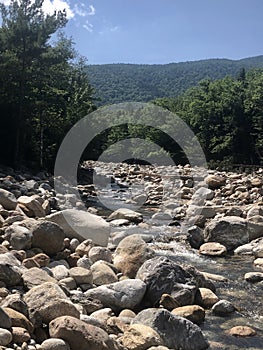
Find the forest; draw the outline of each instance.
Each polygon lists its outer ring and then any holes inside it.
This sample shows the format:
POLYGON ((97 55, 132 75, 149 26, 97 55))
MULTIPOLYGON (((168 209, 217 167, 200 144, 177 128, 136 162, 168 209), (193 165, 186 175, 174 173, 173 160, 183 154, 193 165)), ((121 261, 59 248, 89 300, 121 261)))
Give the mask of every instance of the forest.
MULTIPOLYGON (((189 125, 201 144, 210 167, 230 167, 236 164, 246 164, 257 165, 262 164, 263 154, 263 55, 238 61, 224 60, 211 60, 160 65, 124 65, 90 66, 85 59, 76 52, 73 42, 62 33, 67 23, 66 12, 59 11, 51 15, 44 15, 42 8, 43 0, 11 0, 10 6, 0 5, 1 22, 0 33, 0 109, 1 115, 0 144, 0 164, 4 164, 17 168, 24 166, 39 169, 52 169, 59 146, 67 133, 76 122, 104 104, 126 101, 148 101, 153 105, 175 113, 189 125)), ((176 164, 185 163, 187 160, 180 147, 163 132, 150 128, 124 123, 124 125, 110 129, 96 136, 82 156, 88 159, 97 159, 102 151, 118 141, 134 137, 147 139, 157 144, 170 154, 176 164)), ((139 146, 133 145, 134 157, 139 153, 139 146)), ((95 121, 90 117, 90 126, 95 121)))

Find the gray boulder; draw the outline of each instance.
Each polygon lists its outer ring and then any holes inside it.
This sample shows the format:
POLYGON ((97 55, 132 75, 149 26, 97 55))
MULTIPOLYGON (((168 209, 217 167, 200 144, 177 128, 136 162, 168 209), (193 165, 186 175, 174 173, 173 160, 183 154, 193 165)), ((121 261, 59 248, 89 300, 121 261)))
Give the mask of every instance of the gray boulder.
POLYGON ((15 195, 10 192, 4 189, 0 189, 0 205, 1 205, 7 210, 15 210, 15 209, 17 205, 17 201, 15 195))
POLYGON ((150 308, 151 309, 146 309, 137 314, 137 316, 133 319, 132 324, 142 324, 150 327, 154 329, 160 336, 163 342, 163 344, 169 348, 176 350, 202 350, 206 349, 210 346, 207 341, 204 337, 200 328, 195 324, 185 318, 178 316, 174 315, 169 311, 164 309, 160 309, 150 308))

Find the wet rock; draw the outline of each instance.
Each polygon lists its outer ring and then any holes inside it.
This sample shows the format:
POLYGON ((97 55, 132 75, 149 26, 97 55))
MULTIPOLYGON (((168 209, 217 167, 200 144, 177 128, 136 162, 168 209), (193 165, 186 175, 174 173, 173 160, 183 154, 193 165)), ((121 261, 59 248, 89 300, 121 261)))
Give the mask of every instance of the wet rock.
POLYGON ((10 243, 13 249, 18 250, 26 249, 30 249, 31 247, 32 238, 32 234, 28 228, 20 226, 16 224, 12 224, 14 225, 9 226, 5 231, 4 239, 8 240, 10 243))
POLYGON ((12 332, 13 342, 19 344, 23 344, 21 343, 28 342, 31 338, 31 337, 27 329, 20 327, 12 327, 12 332))
POLYGON ((61 251, 64 246, 64 242, 65 234, 63 230, 56 224, 52 222, 44 220, 46 221, 39 222, 35 224, 32 231, 33 237, 32 242, 32 246, 39 248, 45 253, 51 255, 61 251))
POLYGON ((164 345, 170 348, 180 350, 178 349, 191 350, 200 350, 207 349, 209 345, 202 333, 199 327, 188 320, 184 318, 174 315, 167 310, 157 309, 146 309, 138 313, 138 314, 132 322, 132 324, 142 324, 150 327, 154 329, 160 336, 162 340, 164 345))
POLYGON ((21 327, 28 330, 32 335, 33 330, 33 326, 31 322, 28 320, 26 316, 17 311, 10 308, 4 308, 4 311, 7 313, 11 320, 12 326, 13 327, 21 327))
POLYGON ((256 331, 250 327, 246 326, 236 326, 232 328, 231 329, 226 331, 227 334, 232 336, 241 337, 247 337, 256 335, 256 331))
POLYGON ((97 286, 113 283, 118 281, 118 279, 116 275, 112 269, 106 264, 102 261, 97 261, 91 266, 91 270, 93 277, 93 283, 97 286))
POLYGON ((236 216, 232 217, 228 216, 219 219, 215 218, 207 225, 204 231, 204 238, 205 242, 217 242, 223 244, 228 250, 232 250, 236 248, 241 245, 249 242, 249 237, 247 228, 247 224, 246 220, 236 216))
POLYGON ((244 279, 248 282, 255 283, 262 281, 263 281, 263 272, 249 272, 244 275, 244 279))
POLYGON ((177 316, 183 317, 194 323, 199 325, 200 324, 204 321, 205 317, 205 311, 201 306, 197 305, 188 305, 180 307, 179 307, 172 310, 171 313, 177 316))
POLYGON ((170 259, 162 256, 163 257, 157 257, 147 260, 141 267, 138 271, 136 277, 140 279, 146 283, 147 287, 144 300, 152 306, 157 306, 163 294, 170 294, 175 300, 180 299, 180 293, 190 293, 191 297, 194 297, 196 289, 195 288, 195 282, 193 276, 191 275, 180 266, 170 259))
POLYGON ((0 205, 2 205, 4 209, 9 210, 15 210, 17 205, 17 201, 15 196, 10 192, 4 189, 0 188, 0 205))
POLYGON ((109 236, 110 232, 110 227, 108 223, 102 218, 98 216, 85 211, 73 209, 67 209, 47 216, 46 219, 54 222, 58 224, 64 231, 67 237, 72 238, 76 238, 82 241, 87 239, 91 239, 94 244, 102 246, 107 246, 109 236))
POLYGON ((162 342, 161 338, 157 332, 153 329, 151 327, 140 324, 136 324, 129 326, 127 330, 124 332, 123 336, 119 338, 119 340, 122 344, 125 347, 129 349, 138 350, 146 350, 150 347, 152 346, 156 346, 162 344, 162 342))
POLYGON ((1 346, 5 346, 9 345, 12 341, 12 336, 11 332, 6 329, 0 328, 0 344, 1 346))
POLYGON ((188 229, 188 233, 187 238, 192 248, 199 249, 200 247, 204 242, 203 230, 199 227, 195 225, 193 226, 192 226, 188 229))
POLYGON ((46 213, 45 212, 45 211, 41 205, 40 201, 41 199, 39 196, 35 195, 31 196, 20 196, 17 201, 20 208, 24 211, 27 216, 32 217, 44 217, 46 213))
POLYGON ((49 325, 49 332, 52 337, 59 338, 65 341, 69 344, 71 350, 117 350, 122 348, 114 340, 109 337, 107 333, 98 327, 86 324, 86 323, 78 319, 68 316, 62 316, 52 321, 49 325))
POLYGON ((70 350, 69 344, 63 340, 58 338, 52 338, 45 340, 41 345, 41 350, 70 350))
POLYGON ((37 267, 33 267, 27 270, 22 274, 22 278, 23 282, 27 289, 30 289, 37 286, 42 284, 46 282, 56 283, 56 280, 52 277, 44 270, 41 269, 37 267))
POLYGON ((197 293, 197 297, 196 300, 197 304, 205 308, 210 308, 219 301, 219 299, 210 289, 204 288, 199 288, 199 293, 197 293))
POLYGON ((130 278, 134 278, 138 270, 145 261, 154 255, 153 251, 150 250, 147 245, 144 241, 140 236, 135 234, 127 237, 122 240, 118 245, 115 251, 113 262, 116 267, 126 276, 130 278))
POLYGON ((72 302, 68 298, 59 286, 53 283, 48 282, 33 288, 24 295, 24 300, 28 306, 29 316, 30 321, 36 326, 39 326, 43 323, 48 324, 52 320, 58 317, 62 316, 67 315, 79 318, 79 312, 72 302))
POLYGON ((139 223, 143 221, 143 217, 142 214, 126 208, 119 208, 111 214, 108 218, 109 221, 119 219, 124 219, 130 221, 130 222, 139 223))
POLYGON ((227 252, 227 248, 223 245, 219 243, 213 242, 209 242, 201 245, 199 249, 199 253, 203 255, 212 256, 216 257, 217 256, 222 256, 226 254, 227 252))
POLYGON ((89 290, 85 292, 85 296, 89 298, 99 299, 105 307, 109 307, 114 311, 120 311, 126 308, 134 309, 138 305, 140 304, 145 293, 146 288, 146 284, 140 280, 136 279, 127 279, 122 281, 110 284, 97 287, 89 290))
POLYGON ((225 300, 221 300, 219 301, 213 305, 212 310, 214 314, 221 316, 225 316, 235 311, 236 309, 229 301, 225 300))

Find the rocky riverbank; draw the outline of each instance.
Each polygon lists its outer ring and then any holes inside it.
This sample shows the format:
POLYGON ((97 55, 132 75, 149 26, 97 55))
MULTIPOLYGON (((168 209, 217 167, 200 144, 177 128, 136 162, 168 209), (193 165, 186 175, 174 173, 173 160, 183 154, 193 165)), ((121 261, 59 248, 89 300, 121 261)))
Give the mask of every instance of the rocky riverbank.
POLYGON ((179 241, 200 256, 210 259, 228 259, 233 256, 250 256, 252 269, 243 276, 244 283, 252 284, 258 293, 263 289, 263 169, 251 174, 223 173, 186 167, 161 167, 87 162, 79 172, 79 184, 77 188, 58 193, 53 190, 53 178, 41 173, 36 175, 17 173, 10 169, 0 168, 0 344, 3 349, 84 350, 160 350, 175 349, 192 350, 233 348, 231 339, 246 339, 247 348, 259 350, 263 340, 263 329, 243 322, 227 329, 218 329, 223 335, 229 347, 206 336, 206 325, 216 318, 228 318, 240 312, 232 301, 220 298, 217 292, 217 285, 226 283, 226 277, 206 271, 197 269, 194 265, 182 264, 168 256, 160 254, 161 242, 179 241), (151 227, 167 227, 167 234, 153 235, 149 233, 151 227), (110 201, 104 201, 110 191, 110 201), (77 190, 83 202, 75 195, 77 190))

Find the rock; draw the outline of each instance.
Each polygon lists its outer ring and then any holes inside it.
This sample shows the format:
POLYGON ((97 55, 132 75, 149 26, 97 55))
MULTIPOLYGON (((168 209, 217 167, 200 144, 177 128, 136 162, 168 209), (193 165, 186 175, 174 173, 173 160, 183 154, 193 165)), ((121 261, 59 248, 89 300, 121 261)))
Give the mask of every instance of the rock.
POLYGON ((32 233, 33 235, 32 242, 32 246, 35 247, 40 248, 44 253, 52 255, 62 250, 64 246, 64 242, 65 234, 61 227, 54 223, 46 220, 41 222, 37 222, 33 227, 32 233))
POLYGON ((160 336, 162 340, 164 345, 170 348, 178 350, 180 349, 187 350, 200 350, 207 349, 209 345, 202 333, 200 328, 187 319, 174 315, 168 311, 163 309, 158 309, 150 308, 139 312, 132 322, 132 324, 142 324, 150 327, 154 329, 160 336))
POLYGON ((12 325, 11 320, 9 316, 4 310, 1 306, 0 309, 0 326, 1 330, 2 328, 6 329, 10 329, 12 325))
POLYGON ((63 340, 58 338, 52 338, 45 340, 41 345, 41 350, 70 350, 69 344, 63 340))
MULTIPOLYGON (((27 316, 27 306, 22 297, 19 293, 15 293, 7 296, 4 299, 1 303, 1 307, 5 308, 6 307, 10 308, 23 314, 26 316, 27 316)), ((1 326, 4 328, 6 327, 1 326)), ((9 328, 8 326, 7 328, 9 328)))
POLYGON ((205 308, 210 308, 219 301, 218 297, 209 289, 205 288, 199 288, 199 290, 200 294, 197 294, 197 300, 196 300, 198 304, 199 305, 205 308))
MULTIPOLYGON (((56 266, 51 269, 53 276, 56 280, 60 281, 68 277, 69 275, 69 270, 63 265, 58 265, 56 266)), ((76 283, 75 284, 76 286, 76 283)))
POLYGON ((247 228, 247 224, 246 220, 239 217, 233 216, 234 217, 228 216, 219 219, 215 218, 207 225, 204 231, 204 238, 205 242, 217 242, 223 244, 228 250, 232 250, 236 248, 241 245, 249 242, 249 237, 247 228))
POLYGON ((170 311, 174 309, 179 307, 180 306, 179 302, 174 299, 171 295, 167 294, 163 294, 159 302, 159 306, 164 308, 170 311))
POLYGON ((262 281, 263 281, 263 272, 249 272, 244 275, 244 279, 248 282, 255 283, 262 281))
POLYGON ((20 196, 17 201, 20 208, 24 211, 27 216, 32 217, 44 217, 45 215, 45 211, 42 207, 39 201, 40 199, 40 197, 35 195, 31 196, 20 196))
POLYGON ((214 256, 214 257, 218 256, 222 256, 226 254, 227 252, 227 248, 223 245, 219 243, 213 242, 209 242, 201 245, 199 249, 199 253, 203 255, 214 256))
POLYGON ((86 284, 92 285, 93 281, 93 277, 91 271, 87 269, 80 267, 74 267, 70 269, 69 272, 70 277, 74 278, 75 281, 77 285, 86 284))
POLYGON ((16 224, 12 224, 14 225, 9 226, 5 231, 4 239, 8 240, 10 243, 13 249, 18 250, 26 249, 30 249, 31 247, 32 238, 32 234, 28 228, 20 226, 16 224))
POLYGON ((109 221, 119 219, 124 219, 130 221, 130 222, 139 223, 143 221, 143 217, 142 214, 126 208, 119 208, 111 214, 108 218, 109 221))
POLYGON ((94 244, 102 246, 107 246, 108 240, 110 233, 110 227, 108 223, 102 218, 98 216, 85 211, 78 210, 74 209, 67 209, 47 216, 46 219, 56 223, 63 229, 67 237, 72 238, 76 238, 82 241, 87 239, 91 239, 94 244))
POLYGON ((90 269, 92 265, 92 261, 86 256, 84 256, 80 258, 77 261, 77 267, 82 267, 88 269, 90 269))
POLYGON ((0 205, 2 205, 4 209, 9 210, 15 210, 17 205, 17 201, 15 196, 10 192, 4 189, 1 189, 0 187, 0 205))
POLYGON ((256 335, 256 331, 250 327, 246 326, 236 326, 232 328, 231 329, 226 331, 227 334, 232 336, 241 337, 247 337, 256 335))
POLYGON ((123 335, 123 336, 119 338, 119 340, 123 346, 129 349, 136 350, 146 350, 150 347, 152 346, 156 346, 162 344, 162 342, 161 338, 157 332, 153 329, 151 327, 140 324, 135 324, 130 326, 129 326, 127 330, 126 329, 123 335))
POLYGON ((146 284, 140 280, 136 279, 127 279, 122 281, 110 284, 97 287, 89 290, 85 292, 86 297, 100 300, 104 306, 104 307, 108 307, 117 312, 127 308, 133 309, 140 304, 145 293, 146 288, 146 284))
POLYGON ((204 242, 203 230, 197 226, 195 225, 193 226, 191 226, 188 230, 187 238, 192 248, 197 249, 201 248, 200 247, 204 242))
POLYGON ((79 312, 73 303, 69 300, 65 294, 59 286, 53 283, 48 282, 33 288, 24 295, 24 300, 28 306, 29 316, 30 321, 36 326, 39 326, 43 323, 47 324, 54 319, 61 316, 71 316, 79 318, 79 312))
POLYGON ((204 321, 205 317, 205 311, 201 306, 197 305, 187 305, 185 306, 179 307, 172 310, 171 313, 174 315, 178 316, 183 317, 194 323, 199 325, 200 324, 204 321))
POLYGON ((7 313, 11 320, 12 326, 13 327, 20 327, 24 328, 32 334, 33 332, 33 328, 34 328, 32 324, 27 318, 26 316, 17 311, 10 308, 4 308, 4 311, 7 313))
MULTIPOLYGON (((4 259, 0 259, 0 281, 4 282, 7 287, 19 285, 19 284, 21 280, 21 275, 20 270, 16 267, 18 266, 13 266, 8 263, 8 259, 4 259)), ((2 256, 4 255, 6 254, 2 254, 2 256)))
POLYGON ((106 332, 98 327, 91 325, 87 324, 81 320, 68 316, 62 316, 52 321, 49 325, 49 330, 50 336, 55 338, 59 338, 65 341, 69 344, 71 350, 121 350, 121 348, 114 340, 110 338, 106 332))
POLYGON ((224 316, 229 314, 235 311, 236 309, 229 301, 225 300, 221 300, 219 301, 213 305, 212 309, 213 313, 220 316, 224 316))
POLYGON ((0 329, 0 344, 1 346, 5 346, 9 345, 12 341, 12 336, 11 332, 5 329, 1 328, 0 329))
POLYGON ((204 272, 201 272, 201 273, 205 278, 206 279, 219 282, 226 282, 229 280, 226 277, 221 275, 204 272))
POLYGON ((75 252, 77 254, 81 257, 86 256, 84 255, 88 256, 89 252, 94 245, 91 239, 87 239, 81 243, 76 247, 75 252))
POLYGON ((49 256, 43 253, 39 253, 39 254, 34 255, 33 259, 35 260, 40 267, 47 267, 49 265, 50 261, 50 260, 49 256))
POLYGON ((263 269, 263 258, 258 258, 254 260, 254 265, 257 267, 262 267, 263 269))
POLYGON ((97 286, 113 283, 118 281, 118 279, 116 275, 112 269, 106 264, 102 261, 97 261, 91 266, 91 270, 93 277, 93 283, 97 286))
MULTIPOLYGON (((180 293, 190 293, 190 297, 194 298, 196 289, 195 286, 196 285, 193 276, 186 271, 179 265, 172 260, 166 257, 162 256, 150 259, 144 262, 144 263, 138 271, 136 277, 140 279, 146 283, 147 287, 145 295, 144 300, 152 306, 157 306, 163 294, 169 294, 180 303, 180 293)), ((180 306, 183 304, 179 304, 180 306)))
POLYGON ((247 222, 247 228, 249 237, 249 241, 251 241, 261 237, 263 237, 263 216, 261 216, 257 215, 259 216, 254 216, 248 219, 247 222))
POLYGON ((49 275, 46 271, 37 267, 32 267, 24 272, 22 275, 23 282, 27 289, 30 289, 37 286, 42 284, 46 282, 56 283, 56 279, 55 279, 49 275))
POLYGON ((217 189, 225 185, 226 181, 227 180, 223 177, 218 175, 208 175, 205 179, 205 181, 209 188, 213 190, 216 189, 217 189))
POLYGON ((75 280, 71 277, 66 277, 68 278, 64 278, 59 281, 59 285, 63 287, 61 288, 65 287, 69 290, 73 290, 77 288, 77 286, 75 280))
POLYGON ((257 206, 253 206, 248 210, 247 214, 247 218, 249 219, 255 216, 263 216, 263 210, 262 206, 255 205, 257 206))
POLYGON ((201 205, 203 204, 205 200, 211 200, 214 198, 215 192, 212 190, 208 188, 204 187, 199 187, 195 192, 192 197, 192 203, 196 205, 201 205))
POLYGON ((97 247, 92 247, 89 251, 88 256, 89 258, 93 263, 99 260, 103 260, 108 262, 112 262, 112 254, 110 250, 108 248, 104 247, 100 247, 96 246, 97 247))
POLYGON ((25 328, 19 327, 12 327, 12 332, 13 342, 19 344, 23 344, 21 343, 28 342, 31 338, 31 337, 29 333, 25 328))
POLYGON ((123 239, 118 245, 115 251, 113 262, 116 267, 126 276, 130 278, 134 278, 138 270, 144 262, 148 259, 153 256, 153 252, 149 249, 147 245, 144 241, 140 236, 141 235, 134 234, 123 239))

